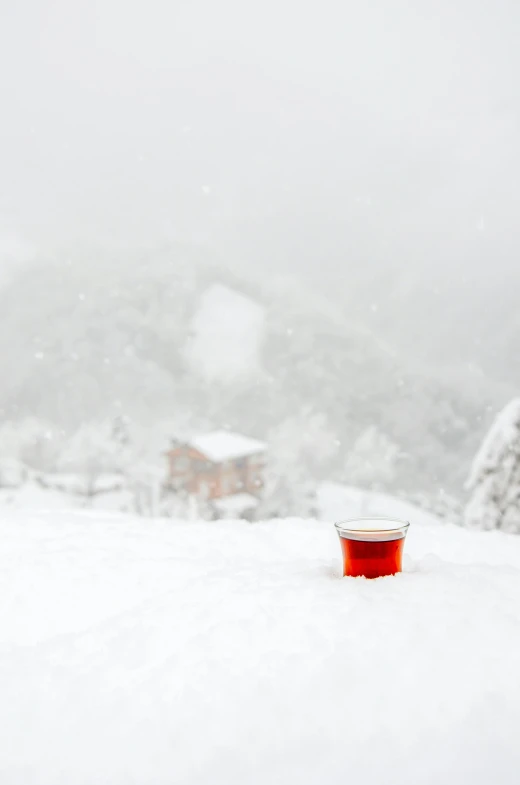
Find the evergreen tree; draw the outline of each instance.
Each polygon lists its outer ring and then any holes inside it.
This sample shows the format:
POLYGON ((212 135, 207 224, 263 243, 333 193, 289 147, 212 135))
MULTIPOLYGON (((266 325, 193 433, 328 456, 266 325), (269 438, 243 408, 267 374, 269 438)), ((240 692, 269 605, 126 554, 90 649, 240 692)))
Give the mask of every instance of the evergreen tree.
POLYGON ((520 532, 520 397, 510 402, 497 417, 483 443, 474 461, 467 485, 471 495, 465 510, 465 524, 470 527, 484 529, 499 529, 511 532, 520 532))

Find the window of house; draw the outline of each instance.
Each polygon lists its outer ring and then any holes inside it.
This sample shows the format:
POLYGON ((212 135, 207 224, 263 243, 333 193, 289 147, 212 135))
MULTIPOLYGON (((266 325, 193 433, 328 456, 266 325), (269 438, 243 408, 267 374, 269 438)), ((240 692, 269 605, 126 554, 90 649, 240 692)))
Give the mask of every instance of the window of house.
POLYGON ((212 471, 213 465, 211 462, 205 461, 198 461, 194 463, 194 470, 198 473, 208 473, 212 471))

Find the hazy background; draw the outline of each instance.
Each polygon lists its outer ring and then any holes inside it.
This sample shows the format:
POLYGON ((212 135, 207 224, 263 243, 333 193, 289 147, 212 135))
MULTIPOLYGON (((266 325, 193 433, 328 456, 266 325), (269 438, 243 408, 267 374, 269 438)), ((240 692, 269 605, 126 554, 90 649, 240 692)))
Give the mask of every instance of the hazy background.
POLYGON ((520 6, 513 1, 333 2, 194 0, 182 1, 4 0, 0 5, 0 236, 3 380, 0 401, 6 418, 35 415, 70 430, 120 409, 143 422, 167 416, 168 401, 215 426, 227 423, 263 438, 298 408, 327 416, 329 433, 343 445, 331 465, 337 473, 354 439, 375 424, 410 457, 408 467, 391 483, 427 486, 450 483, 460 493, 468 462, 493 411, 514 394, 520 382, 519 247, 520 6), (257 375, 242 379, 238 403, 233 379, 216 390, 185 361, 193 316, 208 287, 218 282, 262 306, 267 324, 257 375), (136 380, 146 377, 151 392, 135 406, 136 380), (133 372, 113 366, 126 350, 132 352, 133 372), (124 293, 124 341, 117 336, 120 294, 124 293), (280 335, 299 336, 300 345, 282 346, 280 335), (305 355, 305 374, 297 363, 305 355))

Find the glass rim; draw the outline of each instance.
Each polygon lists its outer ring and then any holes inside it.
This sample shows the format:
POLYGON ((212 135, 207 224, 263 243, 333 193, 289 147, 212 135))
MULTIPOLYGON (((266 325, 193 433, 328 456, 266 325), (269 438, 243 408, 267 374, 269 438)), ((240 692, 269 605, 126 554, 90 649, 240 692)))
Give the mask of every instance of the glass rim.
POLYGON ((396 535, 405 536, 410 526, 410 522, 404 519, 395 518, 386 516, 365 516, 342 520, 334 523, 335 528, 340 536, 345 535, 350 535, 354 538, 365 539, 384 539, 390 535, 389 539, 397 539, 396 535), (369 521, 389 523, 389 526, 382 528, 365 528, 355 525, 369 521))

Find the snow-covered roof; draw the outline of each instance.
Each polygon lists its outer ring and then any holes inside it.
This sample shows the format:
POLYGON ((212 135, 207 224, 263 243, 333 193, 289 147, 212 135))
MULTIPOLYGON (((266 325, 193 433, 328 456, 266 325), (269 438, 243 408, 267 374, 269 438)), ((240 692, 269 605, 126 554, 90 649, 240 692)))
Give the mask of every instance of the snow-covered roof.
POLYGON ((231 517, 255 508, 258 505, 259 501, 256 497, 246 493, 240 493, 218 499, 213 501, 214 506, 222 513, 231 517))
POLYGON ((221 430, 212 432, 195 437, 189 441, 189 445, 203 454, 210 460, 217 463, 258 454, 266 451, 267 445, 264 443, 236 433, 221 430))

